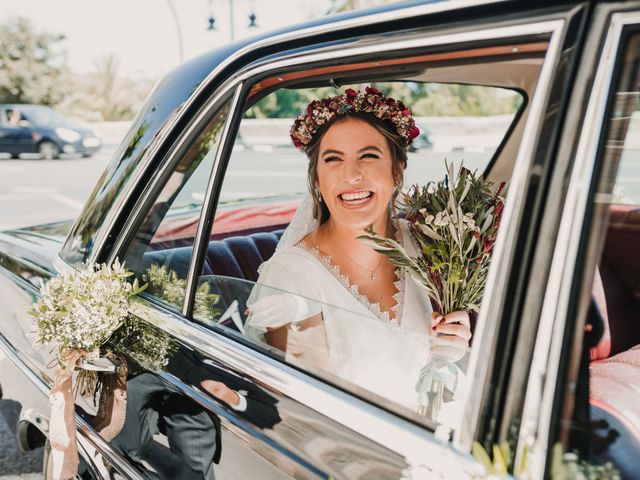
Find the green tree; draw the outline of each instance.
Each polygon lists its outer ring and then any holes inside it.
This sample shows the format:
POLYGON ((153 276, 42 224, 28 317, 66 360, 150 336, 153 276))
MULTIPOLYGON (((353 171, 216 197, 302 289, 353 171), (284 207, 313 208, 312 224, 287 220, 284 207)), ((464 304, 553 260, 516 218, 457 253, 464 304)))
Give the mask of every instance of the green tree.
POLYGON ((66 53, 60 45, 64 39, 63 35, 37 31, 28 19, 18 17, 10 19, 7 23, 0 24, 0 102, 7 103, 35 103, 49 105, 54 105, 62 98, 65 92, 66 78, 66 53))
POLYGON ((116 121, 132 119, 145 100, 153 85, 153 79, 128 77, 122 76, 119 72, 120 59, 116 54, 112 53, 94 59, 92 72, 74 75, 73 82, 73 88, 57 106, 59 110, 88 120, 99 121, 116 121))

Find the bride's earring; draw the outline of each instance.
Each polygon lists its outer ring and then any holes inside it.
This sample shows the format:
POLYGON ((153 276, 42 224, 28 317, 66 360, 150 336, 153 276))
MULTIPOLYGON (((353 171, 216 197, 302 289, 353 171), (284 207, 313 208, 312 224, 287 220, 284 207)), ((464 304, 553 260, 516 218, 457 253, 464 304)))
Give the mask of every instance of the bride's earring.
POLYGON ((316 189, 316 197, 318 202, 321 203, 322 203, 323 199, 322 200, 322 195, 320 191, 316 189))

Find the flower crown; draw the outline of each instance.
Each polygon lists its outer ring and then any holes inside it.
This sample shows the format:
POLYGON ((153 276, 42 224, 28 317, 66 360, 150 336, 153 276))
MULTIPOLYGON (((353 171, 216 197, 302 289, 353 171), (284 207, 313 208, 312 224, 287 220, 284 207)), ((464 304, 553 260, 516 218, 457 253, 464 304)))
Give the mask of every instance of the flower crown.
POLYGON ((384 95, 375 87, 366 87, 364 92, 346 89, 344 94, 336 96, 312 101, 307 107, 305 111, 298 115, 290 131, 290 136, 295 147, 304 152, 312 140, 315 134, 320 127, 334 120, 338 117, 357 112, 364 112, 373 114, 377 118, 390 122, 395 128, 397 132, 405 141, 405 149, 409 146, 415 137, 419 136, 420 130, 416 125, 410 110, 402 102, 384 95))

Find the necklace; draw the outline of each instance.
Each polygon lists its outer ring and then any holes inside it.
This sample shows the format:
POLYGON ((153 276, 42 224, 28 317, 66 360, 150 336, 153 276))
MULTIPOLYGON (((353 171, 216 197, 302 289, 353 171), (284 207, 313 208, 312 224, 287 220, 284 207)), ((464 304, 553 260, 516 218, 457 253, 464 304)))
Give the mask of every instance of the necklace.
POLYGON ((378 262, 373 270, 370 270, 354 260, 346 256, 344 258, 348 260, 354 264, 358 266, 364 270, 370 273, 370 278, 372 281, 376 279, 375 274, 381 263, 383 258, 383 255, 379 254, 380 258, 378 262))

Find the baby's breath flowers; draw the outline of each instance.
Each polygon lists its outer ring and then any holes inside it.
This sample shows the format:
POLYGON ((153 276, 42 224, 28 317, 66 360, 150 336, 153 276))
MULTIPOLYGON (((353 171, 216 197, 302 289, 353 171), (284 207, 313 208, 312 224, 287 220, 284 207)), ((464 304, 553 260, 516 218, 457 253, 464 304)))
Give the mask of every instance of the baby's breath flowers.
POLYGON ((426 289, 436 310, 443 314, 461 310, 477 312, 486 282, 490 259, 504 206, 504 199, 501 194, 505 186, 504 182, 497 186, 461 166, 456 177, 452 164, 447 166, 448 173, 443 181, 430 183, 421 187, 414 185, 404 197, 402 209, 409 224, 410 231, 422 254, 412 258, 401 245, 392 239, 381 236, 370 229, 360 238, 370 243, 375 250, 387 256, 392 264, 408 270, 426 289))
MULTIPOLYGON (((56 276, 41 287, 41 298, 32 306, 32 315, 36 318, 37 336, 35 343, 44 346, 53 346, 57 351, 58 364, 63 368, 68 352, 75 350, 83 351, 87 355, 100 356, 100 350, 123 324, 128 316, 129 298, 143 290, 136 280, 131 284, 126 279, 133 274, 126 270, 124 265, 117 260, 111 265, 84 265, 79 269, 56 276)), ((95 372, 83 372, 79 376, 77 386, 81 394, 94 393, 97 377, 95 372)))
POLYGON ((92 352, 106 343, 114 332, 121 326, 128 315, 129 298, 143 290, 136 280, 132 284, 125 280, 133 274, 116 260, 112 265, 83 265, 78 271, 66 272, 54 277, 41 287, 41 298, 33 306, 32 312, 37 322, 37 334, 36 345, 56 345, 59 361, 67 349, 76 349, 92 352))

